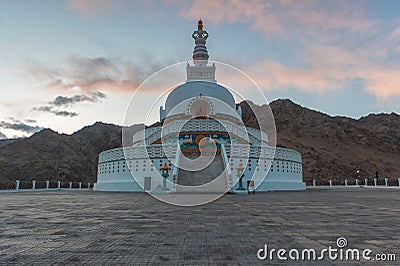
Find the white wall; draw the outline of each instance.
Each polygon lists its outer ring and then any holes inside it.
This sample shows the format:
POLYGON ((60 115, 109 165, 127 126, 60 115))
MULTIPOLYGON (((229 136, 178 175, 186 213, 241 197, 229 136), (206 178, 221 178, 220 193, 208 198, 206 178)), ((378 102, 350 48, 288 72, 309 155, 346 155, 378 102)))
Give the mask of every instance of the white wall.
MULTIPOLYGON (((152 158, 151 160, 143 158, 134 159, 125 161, 121 147, 110 151, 106 151, 100 154, 98 170, 98 180, 94 190, 117 191, 142 191, 141 186, 144 186, 144 177, 152 177, 151 188, 153 190, 162 185, 162 178, 158 170, 162 166, 166 163, 171 167, 174 166, 165 158, 152 158), (106 160, 103 158, 112 158, 113 160, 106 160), (113 152, 113 155, 108 154, 113 152)), ((232 172, 232 182, 234 183, 238 181, 237 168, 241 162, 244 166, 246 162, 248 163, 244 172, 243 185, 246 189, 247 180, 250 180, 254 175, 255 179, 265 179, 261 182, 255 184, 258 191, 273 190, 289 190, 306 189, 302 180, 302 172, 301 157, 299 153, 295 151, 287 149, 277 148, 275 155, 281 159, 272 160, 272 164, 270 158, 250 158, 232 157, 229 166, 232 172), (271 169, 268 168, 271 164, 271 169)), ((233 190, 238 188, 237 182, 233 190)), ((168 183, 169 188, 174 184, 168 183)), ((170 175, 169 179, 173 178, 170 175)))

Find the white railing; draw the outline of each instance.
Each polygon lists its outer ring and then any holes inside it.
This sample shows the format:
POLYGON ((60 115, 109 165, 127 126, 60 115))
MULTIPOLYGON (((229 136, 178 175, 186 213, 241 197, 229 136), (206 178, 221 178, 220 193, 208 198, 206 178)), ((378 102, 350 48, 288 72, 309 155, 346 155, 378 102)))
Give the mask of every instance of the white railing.
POLYGON ((247 127, 245 130, 237 125, 228 120, 224 120, 224 124, 228 127, 226 129, 223 125, 216 121, 198 120, 192 121, 176 120, 170 122, 162 127, 150 128, 145 129, 145 132, 141 131, 134 134, 133 138, 133 142, 140 145, 139 142, 145 138, 145 144, 149 145, 153 143, 157 140, 161 138, 161 130, 164 135, 175 133, 198 131, 207 131, 228 132, 233 134, 243 139, 247 139, 248 136, 250 142, 255 144, 261 142, 261 131, 257 129, 247 127))
POLYGON ((228 178, 228 180, 231 176, 231 170, 229 164, 229 158, 227 154, 226 148, 224 143, 221 143, 221 152, 223 161, 228 178))
MULTIPOLYGON (((260 138, 261 134, 257 134, 258 130, 253 128, 245 130, 237 125, 233 123, 228 120, 224 120, 225 126, 221 124, 217 121, 209 120, 211 121, 203 120, 193 120, 189 121, 179 120, 175 120, 177 121, 172 121, 167 124, 163 126, 162 133, 166 135, 174 133, 190 132, 197 131, 208 131, 227 132, 235 135, 240 138, 245 139, 249 138, 249 142, 256 143, 260 142, 260 138)), ((147 138, 146 143, 149 145, 151 141, 155 141, 156 139, 147 138)))
POLYGON ((251 146, 247 145, 235 144, 230 147, 230 145, 226 147, 226 150, 228 157, 246 157, 247 155, 251 158, 270 159, 287 161, 291 161, 300 163, 302 162, 301 158, 301 154, 297 151, 285 148, 276 147, 276 148, 272 147, 255 145, 251 146))
POLYGON ((178 177, 179 166, 178 168, 180 157, 180 146, 178 142, 177 147, 175 159, 175 164, 174 162, 173 167, 172 176, 174 181, 176 182, 178 177))
POLYGON ((101 152, 99 156, 99 164, 112 161, 127 160, 132 160, 152 158, 156 158, 165 157, 165 153, 171 156, 176 152, 176 144, 161 145, 163 144, 154 144, 156 145, 142 146, 133 146, 117 148, 101 152))
POLYGON ((89 182, 85 183, 81 182, 75 182, 53 181, 48 180, 44 181, 38 181, 34 180, 28 181, 23 181, 17 180, 15 181, 0 181, 0 191, 9 192, 33 191, 59 190, 89 190, 93 184, 89 182))
POLYGON ((389 178, 384 178, 384 182, 380 182, 380 185, 377 178, 373 178, 373 183, 369 183, 369 178, 365 178, 361 179, 357 178, 353 181, 355 182, 351 182, 347 179, 344 179, 344 181, 336 181, 330 180, 322 182, 324 183, 319 182, 319 184, 317 184, 317 180, 313 180, 311 185, 308 185, 307 188, 337 188, 352 187, 375 188, 373 187, 380 188, 385 187, 396 188, 400 188, 400 178, 397 179, 397 185, 395 185, 395 181, 391 178, 392 182, 390 182, 389 178))

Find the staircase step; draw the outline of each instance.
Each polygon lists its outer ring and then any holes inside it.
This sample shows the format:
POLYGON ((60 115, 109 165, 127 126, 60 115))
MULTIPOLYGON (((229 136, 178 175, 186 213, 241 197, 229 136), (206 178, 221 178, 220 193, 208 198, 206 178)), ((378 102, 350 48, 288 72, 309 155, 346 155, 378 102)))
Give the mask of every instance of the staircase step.
POLYGON ((222 157, 218 153, 214 159, 212 163, 205 168, 201 170, 195 171, 191 171, 179 169, 177 183, 181 186, 177 189, 176 193, 219 193, 227 191, 227 181, 226 176, 224 170, 224 166, 222 157), (224 178, 220 178, 219 181, 215 180, 220 174, 224 174, 224 178))

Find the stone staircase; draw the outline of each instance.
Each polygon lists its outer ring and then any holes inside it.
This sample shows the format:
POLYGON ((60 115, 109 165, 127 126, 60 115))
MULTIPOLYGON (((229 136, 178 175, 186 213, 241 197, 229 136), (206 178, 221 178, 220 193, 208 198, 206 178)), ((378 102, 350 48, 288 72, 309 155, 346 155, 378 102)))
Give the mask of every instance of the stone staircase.
POLYGON ((227 181, 226 175, 224 171, 224 167, 223 160, 220 154, 217 154, 211 164, 205 168, 201 170, 197 171, 191 171, 179 169, 177 183, 183 187, 177 188, 177 193, 216 193, 225 192, 228 186, 227 181), (220 180, 215 180, 219 175, 224 174, 220 180))

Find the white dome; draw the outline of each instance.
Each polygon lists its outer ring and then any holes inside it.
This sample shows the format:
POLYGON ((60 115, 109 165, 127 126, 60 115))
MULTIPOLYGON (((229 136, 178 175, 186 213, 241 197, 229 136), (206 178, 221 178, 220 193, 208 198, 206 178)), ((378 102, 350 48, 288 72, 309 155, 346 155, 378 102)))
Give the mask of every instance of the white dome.
POLYGON ((224 87, 218 84, 213 82, 203 81, 192 81, 181 85, 174 89, 168 96, 166 100, 165 107, 165 111, 167 116, 170 111, 176 106, 186 100, 189 99, 200 96, 209 97, 210 99, 214 98, 224 102, 234 110, 236 109, 235 101, 233 95, 224 87))

